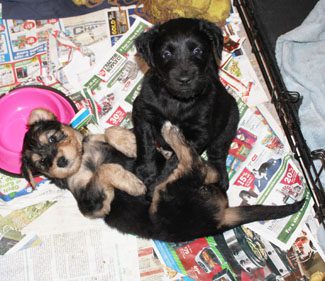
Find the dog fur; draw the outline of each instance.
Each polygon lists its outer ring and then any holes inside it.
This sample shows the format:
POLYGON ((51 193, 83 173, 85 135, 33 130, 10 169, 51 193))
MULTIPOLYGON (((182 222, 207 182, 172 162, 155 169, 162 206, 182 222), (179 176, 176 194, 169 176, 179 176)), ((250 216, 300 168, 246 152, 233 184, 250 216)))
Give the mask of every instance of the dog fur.
POLYGON ((218 65, 221 59, 221 54, 223 47, 223 39, 222 32, 216 25, 204 20, 184 18, 177 18, 152 28, 138 37, 135 42, 138 53, 150 67, 145 74, 141 91, 133 103, 133 120, 137 146, 137 165, 136 174, 149 186, 157 180, 157 175, 164 177, 168 176, 170 172, 176 165, 175 161, 167 161, 167 168, 165 164, 165 158, 157 151, 157 147, 166 150, 170 149, 161 136, 160 131, 165 121, 169 121, 180 129, 191 146, 200 154, 205 150, 207 151, 208 161, 220 174, 220 180, 219 185, 226 190, 229 186, 225 162, 231 142, 235 135, 239 119, 238 107, 234 98, 225 90, 218 77, 218 65))
POLYGON ((124 233, 131 233, 144 238, 149 238, 175 242, 186 241, 201 237, 219 234, 228 229, 253 221, 279 218, 292 214, 300 209, 304 201, 282 206, 253 206, 229 207, 226 192, 216 184, 219 180, 219 174, 214 168, 204 161, 189 144, 180 130, 169 122, 165 122, 162 128, 161 134, 164 140, 175 153, 178 160, 177 166, 167 178, 156 185, 153 193, 152 202, 148 201, 143 194, 145 190, 143 185, 131 172, 134 168, 136 147, 134 135, 130 131, 120 128, 115 128, 107 130, 104 135, 95 135, 83 138, 78 132, 54 119, 47 111, 37 110, 31 114, 29 129, 25 136, 22 155, 22 171, 29 181, 31 174, 40 173, 50 178, 58 187, 65 188, 71 191, 78 203, 79 209, 84 215, 92 217, 103 217, 106 223, 124 233))
POLYGON ((39 108, 32 111, 28 123, 29 129, 25 136, 23 145, 22 166, 22 173, 29 181, 33 183, 32 176, 35 173, 41 173, 49 178, 60 187, 69 189, 73 194, 79 197, 84 197, 83 202, 89 201, 89 208, 84 208, 83 214, 92 217, 103 217, 109 213, 110 209, 110 204, 114 197, 114 189, 119 189, 133 196, 142 195, 146 193, 146 186, 133 173, 127 170, 131 170, 136 156, 135 141, 135 137, 131 132, 118 127, 112 127, 106 130, 105 134, 101 135, 91 135, 83 137, 81 133, 74 129, 57 121, 54 115, 50 112, 44 109, 39 108))

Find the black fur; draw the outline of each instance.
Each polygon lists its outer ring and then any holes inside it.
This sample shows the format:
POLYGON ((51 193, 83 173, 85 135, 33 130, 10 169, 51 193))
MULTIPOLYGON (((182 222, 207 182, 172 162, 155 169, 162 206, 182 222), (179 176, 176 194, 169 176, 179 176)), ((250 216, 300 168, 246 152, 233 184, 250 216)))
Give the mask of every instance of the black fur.
POLYGON ((165 159, 156 149, 157 145, 166 149, 170 149, 161 136, 160 131, 163 123, 167 120, 179 127, 187 139, 200 155, 206 149, 210 163, 219 171, 221 178, 219 185, 226 190, 229 186, 225 162, 231 142, 235 135, 239 118, 239 113, 235 99, 225 90, 218 77, 218 64, 220 60, 223 46, 223 38, 221 30, 213 24, 204 20, 179 18, 154 27, 137 38, 135 42, 139 54, 151 68, 145 75, 140 95, 135 99, 133 106, 133 120, 137 143, 137 169, 136 173, 148 186, 156 182, 157 175, 166 176, 175 166, 175 157, 165 167, 165 159))
MULTIPOLYGON (((298 211, 305 204, 303 200, 294 204, 282 206, 247 206, 232 208, 228 208, 226 192, 214 184, 205 184, 205 173, 203 167, 207 167, 194 150, 191 150, 188 160, 192 164, 176 180, 168 182, 165 189, 160 192, 160 198, 156 214, 149 212, 151 202, 146 200, 145 196, 132 196, 118 189, 113 190, 115 194, 109 213, 103 217, 106 223, 122 232, 134 234, 141 237, 175 242, 191 240, 200 237, 219 234, 226 230, 242 224, 258 220, 280 218, 298 211), (235 210, 237 221, 228 221, 223 218, 224 211, 230 209, 235 210)), ((85 215, 89 216, 102 208, 107 195, 104 188, 97 185, 96 177, 85 186, 74 186, 72 190, 66 179, 52 178, 53 182, 62 188, 69 189, 77 200, 80 211, 85 215)), ((38 149, 43 149, 40 144, 35 143, 42 129, 60 128, 61 124, 48 121, 52 124, 40 123, 31 126, 24 139, 23 154, 22 159, 26 170, 31 169, 35 172, 44 173, 43 168, 36 166, 28 156, 32 153, 39 153, 38 149)), ((96 148, 104 158, 104 162, 121 164, 131 171, 134 167, 135 159, 127 157, 107 144, 99 142, 96 148)), ((86 168, 95 173, 99 167, 94 163, 88 163, 86 168)), ((83 146, 87 145, 88 140, 83 141, 83 146)), ((91 157, 87 160, 91 162, 91 157)))

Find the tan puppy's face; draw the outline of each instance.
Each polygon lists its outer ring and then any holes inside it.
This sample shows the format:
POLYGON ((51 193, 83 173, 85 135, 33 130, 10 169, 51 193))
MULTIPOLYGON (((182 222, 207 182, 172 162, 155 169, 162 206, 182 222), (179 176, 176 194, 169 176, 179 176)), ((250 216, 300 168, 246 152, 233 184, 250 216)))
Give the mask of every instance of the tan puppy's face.
POLYGON ((77 131, 66 125, 64 125, 57 121, 54 115, 49 111, 42 109, 36 109, 30 114, 28 125, 29 125, 29 129, 26 134, 24 140, 22 156, 22 173, 31 183, 32 181, 31 176, 36 173, 42 174, 50 178, 64 179, 76 173, 80 169, 82 154, 82 135, 77 131))

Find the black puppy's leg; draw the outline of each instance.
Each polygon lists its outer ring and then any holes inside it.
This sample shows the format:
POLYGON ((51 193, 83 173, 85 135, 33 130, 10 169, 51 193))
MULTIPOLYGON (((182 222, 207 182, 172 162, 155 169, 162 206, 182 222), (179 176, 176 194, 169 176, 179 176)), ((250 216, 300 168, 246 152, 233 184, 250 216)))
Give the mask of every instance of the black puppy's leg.
POLYGON ((221 145, 213 144, 208 148, 207 152, 210 166, 211 165, 219 172, 220 176, 219 186, 224 189, 227 190, 229 187, 229 182, 228 175, 226 167, 226 157, 227 159, 229 145, 225 144, 221 145))
POLYGON ((148 123, 143 120, 140 120, 137 125, 134 121, 134 130, 136 137, 137 156, 136 163, 136 168, 135 172, 138 177, 144 182, 146 186, 152 185, 155 181, 159 172, 166 161, 162 154, 157 151, 156 144, 157 134, 155 133, 155 129, 152 125, 148 123))
POLYGON ((235 101, 232 101, 230 108, 229 118, 226 126, 222 133, 214 140, 212 142, 207 148, 208 162, 210 164, 220 173, 220 182, 219 186, 225 190, 229 189, 229 182, 228 175, 226 167, 226 161, 228 154, 229 149, 233 139, 235 137, 239 120, 239 114, 237 105, 235 101))

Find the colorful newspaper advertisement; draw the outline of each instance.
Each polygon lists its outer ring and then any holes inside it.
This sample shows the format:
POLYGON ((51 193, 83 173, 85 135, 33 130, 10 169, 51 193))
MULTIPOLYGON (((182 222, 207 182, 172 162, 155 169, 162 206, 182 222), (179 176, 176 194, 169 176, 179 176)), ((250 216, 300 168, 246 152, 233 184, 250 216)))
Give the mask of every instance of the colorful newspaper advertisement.
MULTIPOLYGON (((77 65, 78 73, 81 75, 89 74, 100 58, 128 30, 134 21, 133 15, 141 11, 136 6, 131 5, 126 7, 120 8, 115 7, 84 15, 85 16, 62 19, 36 20, 4 20, 0 18, 0 95, 5 93, 13 87, 26 83, 39 84, 58 87, 66 89, 66 93, 70 90, 77 91, 80 87, 74 88, 68 84, 67 78, 62 70, 63 67, 71 63, 71 67, 77 65), (58 86, 58 82, 63 85, 58 86)), ((73 80, 73 76, 69 79, 73 80)))
POLYGON ((278 137, 269 125, 267 121, 257 107, 249 107, 238 98, 238 104, 241 116, 236 135, 230 147, 227 160, 227 164, 230 181, 230 187, 228 191, 229 201, 230 206, 262 204, 267 205, 279 205, 290 204, 305 198, 305 203, 301 210, 295 214, 283 219, 250 223, 249 227, 257 233, 266 237, 273 243, 282 248, 286 249, 291 246, 299 230, 299 225, 306 219, 312 203, 311 196, 299 170, 288 148, 278 137))
POLYGON ((202 238, 182 243, 164 243, 159 241, 155 241, 155 248, 161 261, 167 266, 185 275, 182 280, 212 281, 222 281, 226 280, 233 281, 282 280, 323 280, 321 279, 312 279, 313 276, 325 276, 325 269, 324 254, 311 234, 307 227, 302 229, 291 247, 286 251, 276 246, 260 236, 246 227, 238 227, 218 236, 202 238))
POLYGON ((77 103, 79 107, 85 106, 89 107, 91 111, 94 115, 100 127, 104 128, 121 125, 125 127, 130 127, 131 114, 133 101, 138 94, 140 90, 143 73, 139 67, 135 56, 136 51, 133 40, 146 29, 151 25, 137 16, 137 18, 130 30, 124 35, 123 39, 116 43, 109 53, 109 56, 106 62, 98 68, 94 75, 88 79, 84 86, 83 90, 70 96, 77 103))

